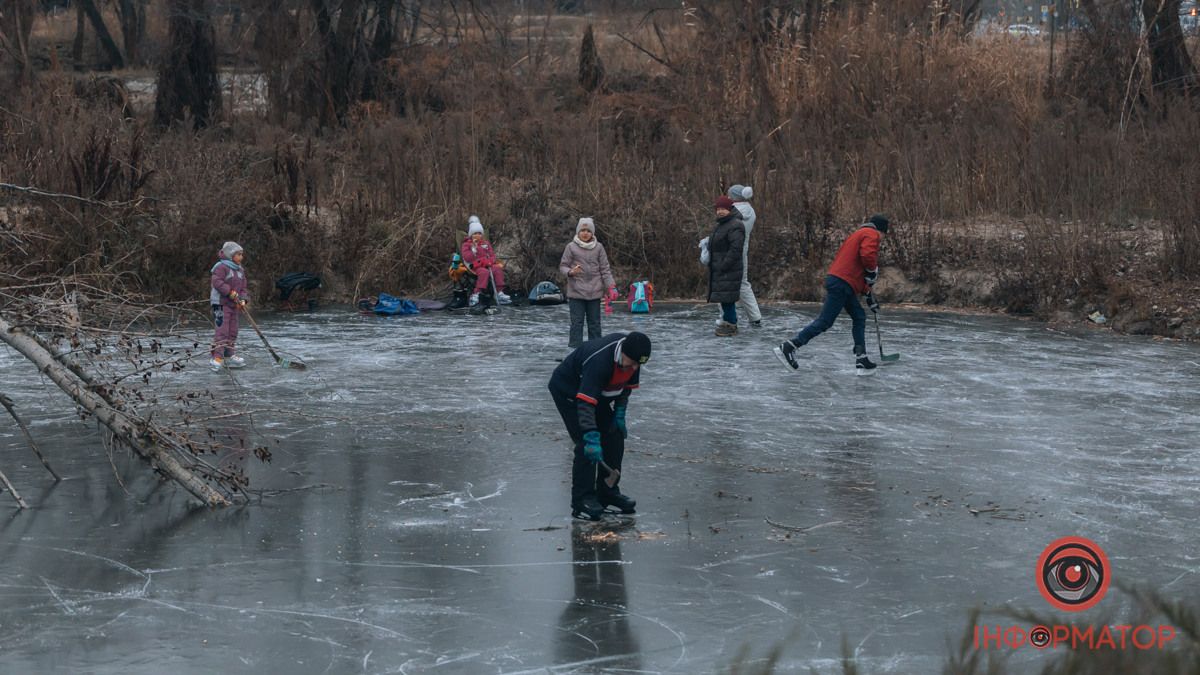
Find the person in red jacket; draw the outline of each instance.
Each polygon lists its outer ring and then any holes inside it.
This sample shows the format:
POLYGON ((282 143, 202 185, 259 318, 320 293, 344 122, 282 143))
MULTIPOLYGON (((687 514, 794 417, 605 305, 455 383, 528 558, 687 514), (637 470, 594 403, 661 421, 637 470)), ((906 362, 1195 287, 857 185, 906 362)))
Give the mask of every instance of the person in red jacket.
POLYGON ((778 359, 792 371, 799 370, 799 365, 795 357, 795 350, 831 327, 839 313, 844 309, 851 318, 856 370, 859 375, 871 374, 876 367, 865 355, 865 312, 858 299, 858 295, 866 295, 869 308, 874 312, 880 308, 871 291, 878 276, 878 254, 882 235, 888 233, 889 219, 881 214, 876 214, 849 236, 840 248, 830 268, 824 284, 826 295, 820 314, 794 338, 783 342, 773 350, 778 359))

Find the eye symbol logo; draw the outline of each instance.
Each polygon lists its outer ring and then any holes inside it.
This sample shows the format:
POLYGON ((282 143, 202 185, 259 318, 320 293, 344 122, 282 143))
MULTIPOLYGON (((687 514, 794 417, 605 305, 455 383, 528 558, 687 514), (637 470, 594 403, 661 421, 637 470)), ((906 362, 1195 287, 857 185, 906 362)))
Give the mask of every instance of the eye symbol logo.
POLYGON ((1040 555, 1037 566, 1038 573, 1037 582, 1039 590, 1045 599, 1056 608, 1066 611, 1083 611, 1097 604, 1106 594, 1110 582, 1109 563, 1103 550, 1092 541, 1081 537, 1065 537, 1052 542, 1040 555))

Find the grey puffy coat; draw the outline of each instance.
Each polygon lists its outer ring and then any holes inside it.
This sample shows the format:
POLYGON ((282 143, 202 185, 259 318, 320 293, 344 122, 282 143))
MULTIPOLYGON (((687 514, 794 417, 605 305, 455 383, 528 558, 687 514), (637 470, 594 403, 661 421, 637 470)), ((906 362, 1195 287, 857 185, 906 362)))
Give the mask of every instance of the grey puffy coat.
POLYGON ((743 246, 742 260, 743 270, 743 281, 748 281, 748 256, 750 236, 756 221, 756 213, 752 206, 746 201, 735 202, 735 207, 742 215, 745 233, 745 240, 743 246))
POLYGON ((597 300, 603 297, 607 289, 615 286, 606 252, 603 245, 599 243, 590 250, 582 248, 572 241, 566 247, 560 262, 559 270, 567 279, 566 297, 587 300, 597 300), (578 262, 582 267, 582 274, 571 277, 568 273, 578 262))
POLYGON ((718 219, 716 227, 709 239, 709 287, 708 302, 730 303, 738 301, 743 277, 743 252, 746 235, 743 220, 739 211, 735 209, 726 217, 718 219))

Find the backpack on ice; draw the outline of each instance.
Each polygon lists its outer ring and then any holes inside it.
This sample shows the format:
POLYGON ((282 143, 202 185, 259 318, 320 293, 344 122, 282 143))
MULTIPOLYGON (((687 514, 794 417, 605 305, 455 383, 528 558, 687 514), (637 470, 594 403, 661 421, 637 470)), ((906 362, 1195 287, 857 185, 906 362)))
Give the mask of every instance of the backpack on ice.
POLYGON ((648 281, 639 281, 631 284, 629 288, 628 301, 629 311, 632 313, 649 313, 653 304, 653 285, 648 281))
POLYGON ((535 286, 530 292, 528 296, 530 303, 534 305, 553 305, 565 302, 565 298, 560 288, 552 282, 548 281, 543 281, 535 286))

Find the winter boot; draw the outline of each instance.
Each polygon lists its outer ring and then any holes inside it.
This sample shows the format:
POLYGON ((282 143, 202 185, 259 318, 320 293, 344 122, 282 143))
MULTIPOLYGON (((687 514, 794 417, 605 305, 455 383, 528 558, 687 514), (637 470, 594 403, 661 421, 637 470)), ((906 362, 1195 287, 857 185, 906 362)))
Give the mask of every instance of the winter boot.
POLYGON ((877 365, 869 360, 865 353, 865 348, 855 347, 855 361, 856 375, 861 376, 869 376, 874 374, 877 365))
POLYGON ((210 369, 214 372, 220 372, 224 366, 224 359, 221 357, 211 357, 209 364, 210 369))
POLYGON ((715 335, 721 337, 728 337, 735 336, 738 332, 738 328, 736 324, 729 323, 722 320, 717 326, 715 330, 715 335))
POLYGON ((511 297, 503 292, 497 292, 495 298, 497 303, 503 305, 508 305, 512 303, 511 297))
POLYGON ((773 349, 775 355, 783 365, 790 369, 791 373, 799 370, 799 364, 795 356, 796 346, 791 340, 785 340, 778 346, 773 349))
POLYGON ((581 498, 578 503, 572 504, 572 516, 581 520, 598 521, 602 519, 604 507, 597 499, 595 495, 590 494, 581 498))
POLYGON ((760 319, 758 320, 754 320, 750 322, 751 326, 754 328, 761 328, 762 326, 762 320, 760 319))
POLYGON ((225 363, 228 368, 241 368, 245 367, 246 363, 243 357, 236 355, 233 355, 225 357, 225 363))
POLYGON ((480 294, 478 293, 472 293, 469 298, 469 306, 474 307, 479 304, 479 300, 480 294))
POLYGON ((598 491, 598 500, 600 504, 606 507, 612 507, 624 514, 631 514, 635 513, 636 501, 620 492, 619 488, 615 487, 598 491))

